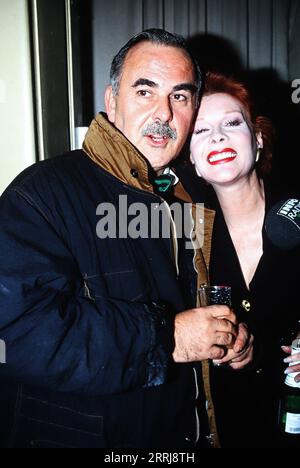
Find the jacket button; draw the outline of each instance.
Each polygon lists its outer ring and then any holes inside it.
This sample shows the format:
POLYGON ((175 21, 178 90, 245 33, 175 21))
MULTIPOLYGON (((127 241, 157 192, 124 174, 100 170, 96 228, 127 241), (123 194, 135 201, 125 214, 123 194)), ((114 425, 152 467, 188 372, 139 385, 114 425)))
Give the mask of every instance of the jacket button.
POLYGON ((131 169, 130 173, 131 172, 132 177, 137 178, 138 178, 138 174, 139 175, 137 170, 135 169, 131 169))
POLYGON ((242 303, 242 307, 243 307, 245 311, 250 312, 251 308, 251 305, 249 301, 245 300, 243 300, 242 303))

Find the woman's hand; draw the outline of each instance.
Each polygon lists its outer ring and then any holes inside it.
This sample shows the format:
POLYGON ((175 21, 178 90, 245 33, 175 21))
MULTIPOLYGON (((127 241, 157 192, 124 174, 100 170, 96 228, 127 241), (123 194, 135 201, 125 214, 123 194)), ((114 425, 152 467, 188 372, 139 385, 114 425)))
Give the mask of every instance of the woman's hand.
POLYGON ((254 339, 253 335, 249 333, 247 325, 243 323, 239 323, 237 329, 238 327, 238 334, 236 338, 235 343, 232 349, 228 349, 226 355, 221 359, 217 360, 213 360, 214 365, 220 365, 225 364, 229 365, 232 369, 237 370, 243 369, 245 367, 253 360, 253 345, 254 339))
POLYGON ((291 347, 289 346, 281 346, 282 350, 287 354, 289 354, 289 356, 284 359, 284 362, 289 364, 294 362, 298 362, 298 363, 294 365, 288 366, 286 370, 285 369, 285 374, 290 374, 295 372, 299 372, 295 377, 295 382, 300 382, 300 352, 295 354, 291 355, 291 347))

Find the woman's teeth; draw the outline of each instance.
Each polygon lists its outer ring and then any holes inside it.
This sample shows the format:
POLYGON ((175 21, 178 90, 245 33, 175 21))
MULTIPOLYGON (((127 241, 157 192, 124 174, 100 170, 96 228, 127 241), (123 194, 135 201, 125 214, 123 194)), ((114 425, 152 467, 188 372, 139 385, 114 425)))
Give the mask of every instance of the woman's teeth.
POLYGON ((236 153, 230 152, 224 152, 222 153, 216 154, 208 158, 208 161, 211 162, 215 162, 220 161, 226 159, 231 159, 236 157, 237 155, 236 153))

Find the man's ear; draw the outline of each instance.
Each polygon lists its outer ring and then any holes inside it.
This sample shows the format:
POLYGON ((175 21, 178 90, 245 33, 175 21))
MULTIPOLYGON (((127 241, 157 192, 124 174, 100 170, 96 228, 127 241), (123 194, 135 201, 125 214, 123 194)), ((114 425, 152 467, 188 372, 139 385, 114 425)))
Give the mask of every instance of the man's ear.
POLYGON ((110 85, 106 87, 105 94, 105 106, 108 119, 111 123, 115 123, 116 103, 116 99, 113 93, 112 86, 110 85))
POLYGON ((259 131, 256 135, 256 137, 257 145, 259 149, 263 149, 264 144, 263 141, 262 133, 260 132, 259 131))

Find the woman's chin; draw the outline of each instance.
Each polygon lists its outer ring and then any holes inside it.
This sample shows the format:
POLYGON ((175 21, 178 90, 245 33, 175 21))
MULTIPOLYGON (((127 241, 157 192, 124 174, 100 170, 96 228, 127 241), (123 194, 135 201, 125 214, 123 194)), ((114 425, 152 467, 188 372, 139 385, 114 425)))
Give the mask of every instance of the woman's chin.
POLYGON ((205 180, 210 184, 214 186, 214 185, 218 185, 220 186, 224 185, 225 186, 230 185, 236 182, 238 178, 239 177, 235 174, 230 174, 226 173, 228 174, 223 174, 218 176, 218 177, 211 178, 207 177, 206 179, 204 176, 204 180, 205 180))

